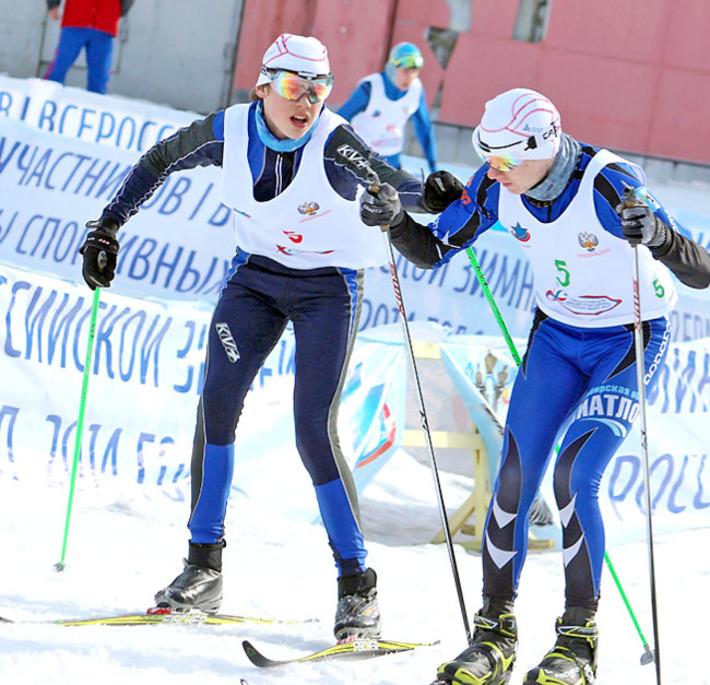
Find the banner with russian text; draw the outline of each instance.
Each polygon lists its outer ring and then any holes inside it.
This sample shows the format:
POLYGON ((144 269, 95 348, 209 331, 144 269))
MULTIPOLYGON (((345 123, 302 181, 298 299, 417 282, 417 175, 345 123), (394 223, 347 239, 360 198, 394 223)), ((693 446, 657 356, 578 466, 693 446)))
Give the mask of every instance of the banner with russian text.
MULTIPOLYGON (((41 273, 53 274, 74 281, 80 281, 80 261, 76 251, 83 238, 85 221, 96 218, 116 191, 127 172, 146 148, 200 115, 125 97, 99 95, 37 79, 15 79, 0 75, 0 260, 41 273)), ((120 232, 121 246, 117 278, 114 287, 123 294, 213 304, 236 249, 229 213, 219 201, 220 169, 211 167, 173 174, 120 232)), ((437 271, 419 269, 397 254, 397 264, 409 318, 416 322, 437 322, 457 334, 500 334, 466 254, 461 253, 437 271)), ((527 337, 534 301, 531 269, 512 238, 502 230, 490 230, 476 243, 475 250, 505 323, 515 337, 527 337)), ((399 314, 387 266, 367 270, 361 330, 397 322, 399 314)), ((681 286, 678 308, 671 314, 674 342, 710 336, 710 292, 697 292, 681 286)), ((682 206, 682 197, 670 187, 658 189, 661 200, 667 192, 669 208, 700 243, 710 248, 710 216, 682 206)), ((419 176, 418 159, 404 157, 405 168, 419 176)), ((472 172, 470 168, 451 166, 451 170, 465 181, 472 172)))
MULTIPOLYGON (((211 308, 138 300, 102 290, 98 315, 79 470, 80 487, 113 487, 127 481, 158 489, 167 496, 189 501, 189 465, 211 308)), ((71 469, 92 297, 88 288, 0 264, 0 375, 3 389, 0 404, 0 480, 33 478, 64 484, 71 469)), ((672 344, 657 387, 648 397, 649 427, 648 446, 655 525, 660 533, 709 523, 710 481, 706 432, 710 402, 710 340, 672 344)), ((294 337, 289 329, 256 376, 237 430, 234 494, 251 498, 266 492, 311 521, 317 507, 308 478, 295 449, 292 412, 294 337)), ((359 337, 345 385, 338 423, 342 448, 361 494, 402 442, 406 383, 410 373, 399 324, 369 331, 359 337)), ((495 338, 447 335, 444 328, 434 327, 447 369, 484 437, 495 459, 516 368, 495 338)), ((644 466, 638 422, 607 469, 600 493, 610 539, 641 539, 645 533, 644 466)))
POLYGON ((6 118, 25 122, 29 126, 39 130, 102 145, 139 153, 143 152, 156 143, 200 116, 196 113, 177 110, 165 105, 114 95, 106 96, 67 86, 51 81, 33 78, 21 80, 0 74, 0 121, 6 118))

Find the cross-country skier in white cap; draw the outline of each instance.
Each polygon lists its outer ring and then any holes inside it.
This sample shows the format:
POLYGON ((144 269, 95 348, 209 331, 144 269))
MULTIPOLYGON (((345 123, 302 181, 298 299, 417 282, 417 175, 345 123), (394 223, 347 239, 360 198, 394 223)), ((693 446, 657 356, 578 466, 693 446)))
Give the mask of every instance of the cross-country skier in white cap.
POLYGON ((670 341, 668 314, 677 297, 668 269, 693 289, 710 285, 710 254, 692 240, 645 187, 643 170, 609 151, 580 142, 563 132, 559 112, 548 98, 530 89, 516 88, 489 100, 479 126, 473 132, 473 146, 486 163, 474 173, 461 198, 425 227, 417 223, 403 210, 394 190, 383 186, 378 195, 362 195, 362 218, 370 225, 391 224, 391 239, 400 252, 421 268, 439 268, 499 221, 510 232, 532 264, 537 307, 527 349, 513 388, 506 423, 502 458, 483 535, 483 606, 475 617, 473 643, 453 660, 439 666, 437 682, 472 685, 508 684, 516 657, 518 637, 514 603, 527 550, 529 509, 553 453, 561 429, 565 427, 554 469, 554 490, 562 524, 565 583, 565 609, 555 625, 557 639, 552 649, 526 675, 524 685, 590 685, 596 678, 598 629, 595 621, 604 554, 604 534, 597 493, 605 469, 639 414, 634 338, 633 245, 638 247, 643 325, 645 381, 649 391, 657 381, 670 341))
MULTIPOLYGON (((199 120, 157 144, 142 156, 97 221, 91 221, 83 248, 83 276, 90 287, 108 287, 115 274, 119 244, 116 232, 162 184, 170 172, 215 164, 222 168, 222 202, 233 210, 238 245, 210 326, 205 371, 192 458, 192 494, 189 550, 183 571, 154 597, 158 605, 178 610, 218 611, 223 595, 222 552, 225 542, 225 518, 233 471, 235 432, 244 401, 253 380, 290 321, 293 325, 296 343, 294 412, 297 449, 313 483, 338 573, 338 601, 334 630, 337 639, 377 636, 380 630, 375 571, 367 566, 354 483, 339 446, 336 428, 340 393, 356 335, 363 297, 363 268, 388 262, 381 238, 361 223, 357 198, 364 181, 353 160, 367 161, 382 179, 398 189, 403 205, 413 210, 438 212, 461 193, 461 185, 448 195, 439 183, 424 183, 377 160, 344 120, 324 106, 333 81, 326 47, 317 38, 286 34, 279 36, 265 53, 252 104, 238 104, 199 120), (106 252, 108 263, 103 267, 98 256, 106 252)), ((280 590, 288 591, 288 564, 304 563, 296 558, 284 561, 280 590)))

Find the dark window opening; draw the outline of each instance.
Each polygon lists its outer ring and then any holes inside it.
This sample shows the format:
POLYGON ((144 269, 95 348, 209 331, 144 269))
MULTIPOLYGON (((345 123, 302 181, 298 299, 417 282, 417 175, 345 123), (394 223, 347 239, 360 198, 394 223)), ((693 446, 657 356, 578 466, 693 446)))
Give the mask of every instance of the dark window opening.
POLYGON ((543 40, 546 36, 549 19, 551 11, 552 0, 520 0, 518 11, 514 28, 513 37, 516 40, 535 43, 543 40))

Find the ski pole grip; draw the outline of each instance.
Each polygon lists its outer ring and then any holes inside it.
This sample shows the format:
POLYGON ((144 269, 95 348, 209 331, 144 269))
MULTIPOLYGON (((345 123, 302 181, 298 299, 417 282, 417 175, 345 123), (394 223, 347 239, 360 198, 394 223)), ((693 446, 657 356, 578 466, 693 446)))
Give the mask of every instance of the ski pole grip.
MULTIPOLYGON (((377 196, 380 191, 380 186, 375 184, 369 184, 368 187, 368 191, 373 195, 377 196)), ((390 225, 382 225, 378 228, 384 233, 388 232, 390 229, 390 225)))
MULTIPOLYGON (((621 216, 621 210, 625 208, 629 208, 642 206, 646 206, 646 203, 639 197, 635 188, 624 182, 623 199, 622 203, 617 207, 617 211, 621 216)), ((638 245, 634 243, 631 247, 635 250, 638 245)))
POLYGON ((623 207, 625 208, 637 206, 641 204, 637 198, 635 193, 635 189, 625 183, 625 187, 623 193, 623 207))

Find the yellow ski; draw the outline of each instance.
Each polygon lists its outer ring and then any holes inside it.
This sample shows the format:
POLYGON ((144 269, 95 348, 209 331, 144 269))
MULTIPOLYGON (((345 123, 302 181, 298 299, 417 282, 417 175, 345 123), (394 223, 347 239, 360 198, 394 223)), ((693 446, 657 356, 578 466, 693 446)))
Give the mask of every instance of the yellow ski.
POLYGON ((249 660, 258 667, 266 668, 302 662, 310 662, 333 659, 346 658, 356 659, 361 658, 368 658, 405 651, 409 651, 422 646, 433 646, 439 642, 423 643, 402 642, 378 639, 358 639, 350 641, 343 642, 304 656, 282 660, 274 660, 265 656, 247 640, 241 642, 249 660))
MULTIPOLYGON (((285 620, 224 614, 210 614, 198 611, 184 612, 174 612, 168 609, 153 608, 143 613, 137 613, 69 619, 54 619, 38 621, 19 621, 19 623, 41 623, 73 627, 80 626, 105 625, 116 626, 155 625, 184 625, 191 626, 214 625, 261 624, 297 624, 310 622, 314 619, 300 620, 285 620)), ((0 623, 18 623, 9 619, 0 617, 0 623)))

